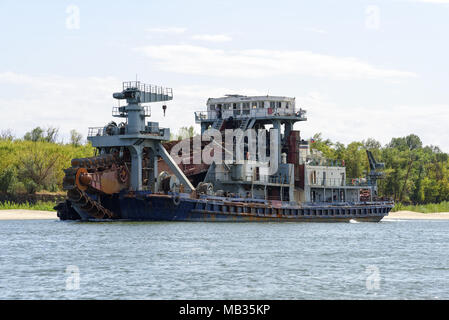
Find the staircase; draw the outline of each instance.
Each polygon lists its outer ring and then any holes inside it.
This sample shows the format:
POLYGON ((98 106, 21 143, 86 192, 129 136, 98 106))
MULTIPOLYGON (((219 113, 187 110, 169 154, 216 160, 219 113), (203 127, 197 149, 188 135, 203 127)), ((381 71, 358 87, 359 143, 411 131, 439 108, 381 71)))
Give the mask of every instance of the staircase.
POLYGON ((247 127, 249 123, 250 119, 251 118, 246 118, 243 120, 242 121, 239 128, 240 129, 243 131, 247 130, 247 127))
POLYGON ((221 131, 223 125, 225 120, 223 119, 219 119, 215 120, 212 126, 212 128, 216 130, 220 130, 221 131))

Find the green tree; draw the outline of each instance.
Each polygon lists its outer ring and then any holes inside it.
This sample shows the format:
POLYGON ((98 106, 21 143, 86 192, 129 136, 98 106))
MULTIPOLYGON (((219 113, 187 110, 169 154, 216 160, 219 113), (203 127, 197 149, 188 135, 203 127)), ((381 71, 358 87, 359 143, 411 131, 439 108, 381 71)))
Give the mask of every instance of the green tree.
POLYGON ((81 145, 82 139, 82 134, 73 129, 73 130, 70 131, 70 143, 74 146, 76 147, 81 145))
POLYGON ((44 141, 48 142, 55 143, 58 135, 59 129, 49 126, 48 128, 44 129, 40 127, 37 127, 33 129, 29 132, 25 133, 24 138, 24 140, 36 142, 40 141, 44 141))
POLYGON ((13 186, 16 181, 16 174, 15 170, 11 167, 9 167, 4 170, 0 172, 0 192, 7 193, 11 192, 13 186))
POLYGON ((197 134, 194 127, 192 126, 188 127, 181 127, 178 131, 177 135, 177 140, 181 140, 191 138, 195 136, 197 134))
POLYGON ((36 127, 29 132, 25 133, 24 138, 24 140, 36 142, 39 141, 43 141, 44 139, 44 131, 42 128, 38 127, 36 127))
POLYGON ((2 130, 0 133, 0 140, 7 140, 12 141, 14 139, 14 135, 12 133, 11 129, 5 129, 7 130, 2 130))

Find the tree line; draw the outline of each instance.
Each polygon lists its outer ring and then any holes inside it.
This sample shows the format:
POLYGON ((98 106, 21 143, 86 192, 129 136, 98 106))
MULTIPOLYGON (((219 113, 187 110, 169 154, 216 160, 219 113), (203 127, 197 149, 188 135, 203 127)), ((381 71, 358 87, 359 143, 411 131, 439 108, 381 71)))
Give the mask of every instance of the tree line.
POLYGON ((312 148, 319 150, 327 157, 331 159, 341 159, 345 161, 346 170, 348 178, 357 178, 365 176, 369 169, 369 164, 366 154, 367 149, 371 151, 378 162, 385 163, 384 178, 379 181, 379 195, 392 197, 396 202, 417 204, 438 203, 449 200, 449 167, 448 154, 444 152, 437 146, 424 146, 420 138, 416 134, 411 134, 404 137, 392 138, 390 142, 383 146, 377 141, 371 138, 366 140, 352 142, 346 145, 323 138, 321 134, 315 134, 311 144, 312 148))
MULTIPOLYGON (((449 156, 436 146, 424 146, 418 135, 412 134, 404 137, 392 138, 390 142, 383 146, 374 139, 352 142, 346 145, 342 143, 323 138, 321 133, 313 135, 311 148, 319 150, 329 159, 345 160, 346 171, 348 179, 364 177, 369 170, 369 165, 366 153, 367 149, 371 151, 378 162, 385 162, 384 179, 379 180, 379 195, 391 197, 397 202, 418 204, 437 203, 444 201, 449 201, 449 156)), ((70 134, 70 138, 68 142, 57 141, 58 130, 52 127, 44 128, 36 127, 20 138, 14 137, 10 130, 0 131, 0 192, 7 193, 34 193, 41 190, 58 191, 62 190, 63 169, 70 167, 70 161, 74 158, 94 156, 94 148, 84 140, 81 134, 73 129, 70 134)), ((171 137, 178 140, 190 137, 196 134, 193 127, 184 127, 171 137)))
POLYGON ((68 143, 61 141, 57 142, 58 134, 58 129, 53 127, 43 128, 37 127, 28 132, 21 138, 17 138, 12 134, 11 130, 4 130, 0 132, 0 192, 13 194, 22 193, 34 193, 44 190, 54 192, 62 190, 62 181, 64 174, 63 169, 70 167, 70 163, 72 158, 88 157, 94 155, 94 148, 89 144, 85 143, 81 134, 74 130, 70 131, 70 139, 68 143))

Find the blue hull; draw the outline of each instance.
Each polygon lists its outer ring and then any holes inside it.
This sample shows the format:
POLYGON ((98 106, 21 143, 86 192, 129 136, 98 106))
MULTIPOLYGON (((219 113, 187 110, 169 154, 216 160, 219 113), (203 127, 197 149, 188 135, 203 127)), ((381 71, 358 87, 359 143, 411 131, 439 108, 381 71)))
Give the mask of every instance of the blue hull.
MULTIPOLYGON (((393 206, 391 203, 376 202, 352 204, 343 203, 298 205, 294 206, 286 204, 276 207, 267 202, 256 202, 240 199, 240 201, 225 198, 203 199, 194 199, 169 195, 162 195, 146 193, 140 193, 133 195, 120 195, 114 199, 101 199, 103 206, 119 214, 120 220, 143 221, 197 221, 236 222, 261 221, 286 221, 309 222, 347 222, 351 220, 377 222, 387 215, 393 206)), ((78 208, 74 208, 79 214, 83 220, 95 220, 78 208)))

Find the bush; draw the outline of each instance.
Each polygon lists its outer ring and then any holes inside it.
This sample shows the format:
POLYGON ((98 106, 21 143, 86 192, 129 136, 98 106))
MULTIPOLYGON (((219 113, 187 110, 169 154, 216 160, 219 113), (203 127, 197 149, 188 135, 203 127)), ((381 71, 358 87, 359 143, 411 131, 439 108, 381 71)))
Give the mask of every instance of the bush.
POLYGON ((424 213, 432 213, 445 212, 449 212, 449 201, 442 201, 444 202, 436 203, 423 204, 411 205, 406 205, 399 203, 395 203, 395 205, 392 211, 394 212, 399 211, 410 211, 424 213))
POLYGON ((30 210, 51 211, 55 211, 53 207, 57 204, 54 202, 46 202, 38 201, 38 202, 34 204, 28 203, 30 202, 22 203, 16 203, 12 202, 7 201, 3 202, 0 202, 0 210, 21 209, 30 210))
POLYGON ((39 185, 32 180, 28 179, 29 180, 24 181, 24 186, 28 194, 33 194, 40 190, 40 189, 39 185))
POLYGON ((4 193, 8 193, 12 191, 13 191, 12 188, 16 181, 16 173, 14 169, 9 167, 2 172, 0 172, 0 191, 4 193))

